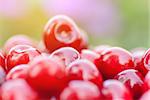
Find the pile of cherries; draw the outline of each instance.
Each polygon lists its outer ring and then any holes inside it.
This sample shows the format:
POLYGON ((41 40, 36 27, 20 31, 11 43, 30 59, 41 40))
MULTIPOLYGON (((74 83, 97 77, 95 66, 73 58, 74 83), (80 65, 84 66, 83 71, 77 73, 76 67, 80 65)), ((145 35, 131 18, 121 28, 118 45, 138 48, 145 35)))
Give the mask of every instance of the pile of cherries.
POLYGON ((140 49, 135 49, 130 52, 122 48, 118 47, 113 47, 106 45, 101 45, 94 48, 90 48, 88 44, 88 40, 86 35, 84 31, 79 28, 74 22, 74 21, 66 16, 56 16, 49 20, 44 29, 43 36, 43 41, 38 43, 26 36, 22 35, 17 35, 10 38, 4 45, 0 52, 0 100, 150 100, 150 50, 140 49))

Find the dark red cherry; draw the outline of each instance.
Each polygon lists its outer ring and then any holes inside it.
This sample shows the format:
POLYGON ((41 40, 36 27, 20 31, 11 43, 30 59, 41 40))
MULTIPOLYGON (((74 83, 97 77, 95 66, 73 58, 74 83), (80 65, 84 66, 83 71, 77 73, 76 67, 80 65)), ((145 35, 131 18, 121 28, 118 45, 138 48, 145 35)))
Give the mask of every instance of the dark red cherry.
POLYGON ((73 48, 69 47, 62 47, 62 48, 55 50, 51 55, 52 59, 53 57, 57 57, 60 58, 62 62, 63 62, 65 66, 67 66, 72 62, 76 60, 79 60, 80 59, 80 55, 78 51, 73 48))
POLYGON ((4 70, 5 68, 5 58, 1 50, 0 51, 0 68, 1 66, 4 70))
POLYGON ((5 80, 6 74, 3 68, 1 66, 0 69, 0 87, 1 85, 5 80))
POLYGON ((37 93, 33 90, 32 89, 27 83, 25 80, 19 79, 15 79, 17 80, 11 80, 4 83, 1 87, 1 96, 2 100, 37 100, 38 98, 37 93))
POLYGON ((80 56, 81 54, 81 59, 86 59, 94 63, 94 61, 100 57, 100 55, 99 54, 87 49, 84 49, 82 50, 80 56))
POLYGON ((96 84, 101 88, 102 84, 102 77, 100 72, 99 74, 99 72, 95 65, 91 62, 87 60, 77 60, 73 62, 66 68, 66 73, 70 80, 81 80, 90 81, 96 84))
POLYGON ((35 44, 33 40, 32 40, 28 37, 24 35, 16 35, 12 37, 7 40, 4 46, 4 50, 6 54, 10 51, 10 49, 17 45, 26 45, 35 46, 35 44))
POLYGON ((143 76, 145 76, 148 71, 145 67, 143 63, 143 58, 145 51, 146 50, 142 48, 138 48, 136 49, 135 49, 131 51, 134 59, 135 69, 139 71, 141 73, 142 73, 143 76))
POLYGON ((73 80, 75 81, 71 81, 68 86, 64 89, 60 96, 60 100, 101 100, 101 95, 99 90, 97 86, 94 84, 90 82, 86 81, 81 81, 73 80))
POLYGON ((73 19, 71 19, 66 16, 56 16, 49 20, 49 21, 46 25, 44 31, 44 41, 46 48, 50 51, 48 52, 52 52, 57 49, 63 47, 72 47, 78 50, 79 52, 82 49, 87 48, 87 42, 84 32, 79 30, 79 29, 76 25, 72 20, 73 19))
POLYGON ((131 53, 130 53, 127 51, 121 48, 117 47, 114 47, 104 50, 99 58, 95 60, 95 63, 100 72, 101 72, 106 79, 112 78, 120 72, 124 70, 134 68, 133 58, 132 57, 131 53))
POLYGON ((136 70, 132 69, 127 69, 129 70, 125 70, 121 72, 116 76, 115 75, 115 79, 119 80, 121 82, 125 85, 127 86, 125 87, 128 87, 135 99, 139 98, 145 91, 146 88, 144 82, 144 78, 141 73, 136 70))
POLYGON ((107 45, 100 45, 96 47, 95 47, 93 51, 99 54, 100 54, 105 50, 111 48, 111 46, 107 45))
POLYGON ((9 51, 9 52, 6 57, 6 67, 7 71, 8 71, 13 68, 13 67, 18 65, 21 64, 26 64, 32 60, 33 60, 34 57, 37 56, 41 54, 37 49, 32 47, 33 46, 25 45, 18 45, 14 47, 9 51))
POLYGON ((6 80, 14 79, 21 78, 25 79, 27 76, 27 69, 29 66, 25 64, 20 64, 22 65, 18 65, 13 68, 7 73, 6 80))
POLYGON ((139 100, 149 100, 150 98, 150 90, 147 91, 141 96, 139 100))
POLYGON ((67 84, 67 80, 65 76, 65 68, 63 64, 59 63, 61 61, 59 61, 54 58, 43 56, 39 56, 37 57, 30 62, 29 65, 30 66, 27 71, 28 71, 27 74, 27 80, 29 84, 43 96, 47 96, 52 95, 52 96, 57 95, 58 95, 58 94, 67 84))
POLYGON ((128 89, 120 82, 116 80, 111 80, 113 79, 104 81, 103 86, 103 88, 101 90, 102 96, 103 94, 103 99, 101 100, 132 100, 132 97, 128 89))

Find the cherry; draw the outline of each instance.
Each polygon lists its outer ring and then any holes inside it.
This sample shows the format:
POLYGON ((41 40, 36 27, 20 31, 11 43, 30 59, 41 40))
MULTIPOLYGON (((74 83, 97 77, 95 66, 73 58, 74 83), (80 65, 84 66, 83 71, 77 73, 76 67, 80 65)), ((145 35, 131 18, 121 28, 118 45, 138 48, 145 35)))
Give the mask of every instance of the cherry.
POLYGON ((7 40, 4 46, 4 50, 6 54, 10 51, 11 48, 17 45, 26 45, 35 46, 35 45, 34 41, 27 36, 23 35, 16 35, 12 37, 7 40))
POLYGON ((60 61, 59 61, 54 58, 43 56, 39 56, 37 57, 30 62, 29 65, 30 66, 27 71, 27 80, 28 82, 34 89, 38 91, 41 96, 46 96, 44 97, 51 95, 49 94, 53 95, 51 96, 58 95, 60 91, 61 93, 61 91, 67 84, 67 80, 65 76, 65 69, 64 64, 63 66, 60 62, 59 64, 60 61))
POLYGON ((0 51, 0 68, 1 66, 4 70, 5 68, 5 58, 1 50, 0 51))
POLYGON ((143 94, 139 100, 149 100, 150 98, 150 90, 147 91, 143 94))
POLYGON ((100 97, 101 99, 101 95, 99 90, 97 86, 94 84, 90 82, 86 81, 81 81, 73 80, 75 81, 71 81, 68 86, 69 87, 66 87, 63 91, 60 96, 60 100, 101 100, 100 97))
POLYGON ((104 81, 102 91, 101 89, 102 96, 103 94, 103 99, 101 100, 132 100, 132 97, 128 89, 120 82, 116 80, 111 79, 109 80, 104 81))
POLYGON ((44 41, 46 48, 50 51, 48 52, 52 52, 57 49, 61 47, 72 47, 78 50, 79 52, 82 49, 87 48, 87 40, 84 38, 86 38, 84 32, 79 30, 79 29, 74 22, 74 21, 66 16, 61 15, 63 16, 58 15, 60 16, 56 16, 49 20, 45 27, 44 32, 44 41))
POLYGON ((139 71, 141 73, 142 73, 143 76, 145 76, 148 71, 145 67, 143 63, 143 56, 145 52, 145 49, 141 48, 136 48, 138 49, 135 49, 131 51, 134 59, 135 69, 139 71))
POLYGON ((100 54, 105 50, 111 48, 111 46, 107 45, 100 45, 96 47, 95 47, 93 51, 99 54, 100 54))
POLYGON ((80 59, 80 55, 78 51, 73 48, 69 47, 63 47, 59 49, 58 49, 51 54, 52 59, 53 57, 57 57, 61 59, 65 66, 67 66, 72 62, 76 60, 79 60, 80 59))
POLYGON ((0 86, 5 80, 5 78, 6 74, 3 68, 1 66, 0 69, 0 86))
POLYGON ((106 79, 112 78, 120 72, 126 69, 129 69, 134 68, 133 58, 132 57, 131 53, 130 53, 127 51, 121 48, 117 47, 111 47, 113 48, 106 49, 106 50, 102 52, 101 56, 97 59, 96 58, 95 63, 100 72, 101 72, 106 79))
POLYGON ((15 45, 17 46, 13 47, 7 55, 6 58, 6 67, 7 71, 8 71, 14 67, 15 66, 21 64, 26 64, 30 61, 36 56, 40 55, 40 53, 37 49, 32 47, 33 46, 25 45, 15 45))
POLYGON ((136 100, 138 98, 143 94, 141 93, 144 93, 146 88, 144 82, 144 78, 141 73, 136 70, 132 69, 127 69, 129 70, 125 70, 121 72, 116 76, 114 77, 125 85, 127 86, 125 87, 128 87, 132 93, 132 94, 136 100))
POLYGON ((37 100, 38 98, 36 92, 33 90, 32 89, 27 83, 25 80, 19 79, 15 79, 17 80, 11 80, 4 83, 1 87, 1 96, 2 100, 37 100))
POLYGON ((83 49, 81 52, 81 59, 86 59, 94 63, 94 61, 100 57, 100 55, 99 54, 87 49, 83 49))
POLYGON ((90 81, 98 85, 98 87, 100 87, 101 89, 102 83, 102 77, 98 70, 94 64, 87 60, 77 60, 73 62, 66 68, 66 73, 70 80, 81 80, 90 81))
POLYGON ((7 73, 6 80, 14 79, 19 78, 23 78, 24 80, 27 76, 27 69, 29 66, 25 64, 20 64, 22 65, 18 65, 13 68, 7 73))

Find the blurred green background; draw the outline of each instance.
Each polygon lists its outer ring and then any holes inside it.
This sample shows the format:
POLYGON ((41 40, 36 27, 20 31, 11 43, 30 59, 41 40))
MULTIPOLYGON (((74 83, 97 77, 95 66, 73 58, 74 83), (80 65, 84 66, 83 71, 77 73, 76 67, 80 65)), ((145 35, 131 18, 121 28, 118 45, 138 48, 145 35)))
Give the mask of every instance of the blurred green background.
POLYGON ((114 46, 120 46, 127 49, 130 49, 138 47, 143 47, 148 48, 150 45, 150 37, 148 33, 148 0, 78 0, 74 2, 74 0, 18 0, 0 0, 0 44, 1 48, 2 48, 6 40, 10 37, 16 34, 25 34, 33 38, 38 40, 42 39, 42 33, 44 26, 48 20, 50 18, 55 15, 60 14, 64 14, 70 16, 75 20, 78 25, 88 33, 89 37, 89 43, 93 46, 97 45, 106 44, 114 46), (86 19, 83 22, 82 19, 86 19))

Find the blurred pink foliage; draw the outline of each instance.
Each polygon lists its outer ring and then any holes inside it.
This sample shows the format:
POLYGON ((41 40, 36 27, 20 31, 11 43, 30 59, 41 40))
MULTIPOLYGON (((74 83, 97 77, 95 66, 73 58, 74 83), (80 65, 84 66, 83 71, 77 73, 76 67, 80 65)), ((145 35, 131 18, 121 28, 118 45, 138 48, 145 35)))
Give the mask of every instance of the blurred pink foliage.
POLYGON ((27 10, 28 7, 27 2, 26 0, 0 0, 0 17, 14 18, 18 18, 24 16, 26 14, 27 10))
POLYGON ((79 23, 82 27, 84 29, 88 32, 97 36, 111 36, 117 33, 118 33, 121 28, 121 17, 119 13, 118 8, 113 0, 43 0, 43 5, 42 5, 44 9, 46 14, 50 14, 48 15, 50 16, 58 14, 63 14, 67 15, 71 17, 79 23))

